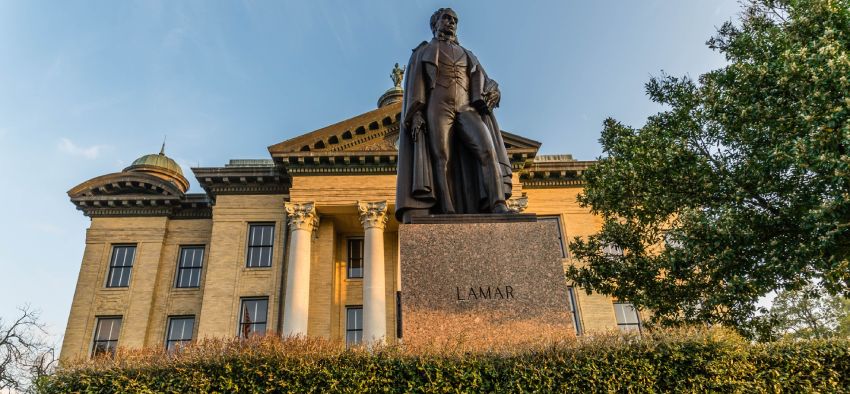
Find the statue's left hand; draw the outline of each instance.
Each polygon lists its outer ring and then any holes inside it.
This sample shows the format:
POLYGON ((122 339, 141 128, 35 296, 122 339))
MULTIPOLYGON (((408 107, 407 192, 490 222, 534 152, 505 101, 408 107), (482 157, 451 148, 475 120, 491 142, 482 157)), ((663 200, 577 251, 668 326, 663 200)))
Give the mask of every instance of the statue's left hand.
POLYGON ((500 92, 497 87, 496 89, 488 91, 483 94, 488 108, 491 111, 499 105, 500 99, 500 92))

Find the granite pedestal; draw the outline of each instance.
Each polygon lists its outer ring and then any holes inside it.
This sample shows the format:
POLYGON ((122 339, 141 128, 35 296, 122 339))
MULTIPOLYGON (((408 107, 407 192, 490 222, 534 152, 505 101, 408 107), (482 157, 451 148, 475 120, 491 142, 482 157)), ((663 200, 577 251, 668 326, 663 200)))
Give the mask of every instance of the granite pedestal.
POLYGON ((441 217, 438 222, 404 224, 399 227, 401 282, 402 341, 411 346, 460 348, 466 350, 483 350, 550 343, 574 335, 562 263, 557 224, 553 222, 537 222, 524 215, 513 221, 488 221, 483 216, 477 221, 466 216, 453 223, 450 217, 441 217))

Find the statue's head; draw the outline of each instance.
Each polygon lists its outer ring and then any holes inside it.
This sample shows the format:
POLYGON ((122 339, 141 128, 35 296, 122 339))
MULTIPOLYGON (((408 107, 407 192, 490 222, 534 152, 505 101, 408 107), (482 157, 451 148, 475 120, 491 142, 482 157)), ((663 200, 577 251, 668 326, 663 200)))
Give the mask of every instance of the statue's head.
POLYGON ((457 14, 450 8, 440 8, 431 16, 430 23, 431 30, 433 35, 436 36, 440 33, 451 36, 455 36, 457 27, 458 19, 457 14))

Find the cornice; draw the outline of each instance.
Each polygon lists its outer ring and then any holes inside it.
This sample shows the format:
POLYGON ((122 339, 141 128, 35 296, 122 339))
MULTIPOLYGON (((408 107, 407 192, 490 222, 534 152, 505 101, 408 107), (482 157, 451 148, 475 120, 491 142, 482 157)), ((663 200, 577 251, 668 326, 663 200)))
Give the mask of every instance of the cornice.
POLYGON ((70 198, 73 204, 88 217, 128 217, 151 216, 165 216, 176 219, 203 219, 212 217, 211 210, 212 202, 203 194, 191 194, 178 197, 142 195, 136 194, 127 195, 101 196, 85 196, 70 198))
POLYGON ((595 161, 554 161, 532 162, 528 163, 520 172, 520 181, 524 188, 551 188, 581 186, 585 184, 582 177, 583 171, 596 163, 595 161))
POLYGON ((197 168, 191 168, 202 188, 213 198, 219 195, 248 194, 287 194, 292 181, 281 167, 271 165, 254 167, 244 166, 197 168))

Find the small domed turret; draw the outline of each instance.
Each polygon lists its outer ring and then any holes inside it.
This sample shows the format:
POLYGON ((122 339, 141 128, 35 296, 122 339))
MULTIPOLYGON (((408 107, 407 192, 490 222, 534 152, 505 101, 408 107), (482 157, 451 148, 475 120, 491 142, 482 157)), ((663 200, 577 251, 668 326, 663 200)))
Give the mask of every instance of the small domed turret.
POLYGON ((189 187, 189 183, 183 174, 181 167, 175 161, 164 154, 164 148, 165 144, 163 142, 163 146, 159 154, 151 154, 145 155, 135 160, 131 165, 124 169, 125 172, 141 172, 150 174, 175 184, 179 189, 185 193, 189 187))

